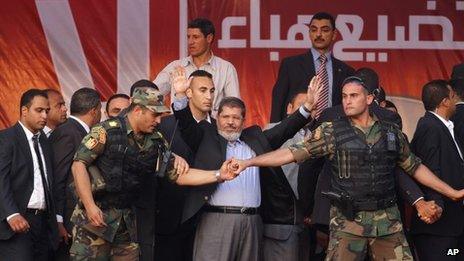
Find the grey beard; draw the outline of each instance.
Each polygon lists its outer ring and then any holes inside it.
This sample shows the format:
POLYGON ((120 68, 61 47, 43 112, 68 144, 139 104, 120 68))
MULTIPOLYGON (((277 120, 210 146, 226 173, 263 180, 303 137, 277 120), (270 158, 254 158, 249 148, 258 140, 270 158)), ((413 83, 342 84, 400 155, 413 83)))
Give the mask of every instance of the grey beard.
POLYGON ((218 133, 224 138, 228 141, 230 142, 234 142, 234 141, 238 140, 241 135, 241 131, 239 132, 227 133, 223 131, 219 130, 218 129, 218 133))

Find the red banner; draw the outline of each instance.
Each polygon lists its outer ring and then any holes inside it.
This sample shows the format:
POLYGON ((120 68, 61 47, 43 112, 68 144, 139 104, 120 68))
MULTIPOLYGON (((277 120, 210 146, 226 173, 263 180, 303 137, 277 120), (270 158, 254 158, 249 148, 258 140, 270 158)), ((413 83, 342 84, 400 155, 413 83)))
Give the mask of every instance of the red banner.
POLYGON ((311 15, 319 11, 326 11, 337 16, 338 39, 334 46, 333 53, 338 58, 357 68, 365 66, 371 67, 378 71, 381 77, 381 83, 389 95, 413 98, 419 98, 422 85, 430 79, 447 78, 453 65, 464 61, 464 32, 459 24, 464 19, 464 1, 391 0, 387 1, 305 1, 301 0, 283 1, 181 0, 177 1, 145 0, 109 0, 77 1, 18 0, 0 2, 0 128, 8 127, 19 118, 19 97, 26 90, 32 87, 60 89, 68 102, 74 90, 84 86, 96 88, 105 100, 115 92, 127 93, 131 83, 141 78, 154 79, 157 73, 169 62, 185 54, 185 35, 186 21, 196 17, 210 18, 216 26, 215 54, 233 63, 238 72, 242 97, 245 101, 249 112, 247 122, 263 125, 268 122, 272 88, 276 79, 280 60, 287 56, 305 52, 309 48, 308 25, 311 15))

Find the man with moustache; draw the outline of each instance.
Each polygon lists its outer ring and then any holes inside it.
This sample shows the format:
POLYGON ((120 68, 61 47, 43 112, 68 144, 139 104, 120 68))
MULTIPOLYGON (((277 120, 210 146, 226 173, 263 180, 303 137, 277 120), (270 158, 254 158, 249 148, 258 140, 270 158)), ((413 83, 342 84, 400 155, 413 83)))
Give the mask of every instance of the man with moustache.
POLYGON ((337 37, 337 31, 335 25, 335 20, 333 16, 324 12, 320 12, 313 15, 309 25, 309 35, 312 46, 308 52, 295 56, 288 57, 282 60, 276 82, 273 88, 270 122, 278 122, 286 117, 286 107, 290 100, 299 90, 304 89, 309 83, 313 76, 318 75, 321 77, 324 86, 322 92, 321 99, 319 99, 318 110, 316 114, 316 119, 325 108, 337 105, 341 103, 341 84, 346 77, 353 75, 354 69, 345 63, 335 58, 330 51, 331 46, 337 37))
POLYGON ((57 218, 55 214, 55 209, 53 193, 53 169, 51 149, 43 131, 47 121, 47 115, 50 109, 47 95, 43 90, 31 89, 21 95, 20 108, 20 121, 12 127, 0 131, 0 251, 1 259, 29 261, 35 260, 48 261, 51 248, 56 248, 58 243, 57 218))
POLYGON ((67 109, 62 94, 58 91, 54 89, 47 89, 44 90, 48 97, 50 108, 47 118, 47 123, 43 130, 46 136, 49 137, 56 127, 65 122, 67 118, 67 109))
MULTIPOLYGON (((262 227, 262 221, 258 213, 258 206, 264 223, 292 222, 295 205, 288 206, 287 202, 293 200, 290 186, 285 187, 282 181, 286 179, 281 168, 255 168, 231 182, 190 188, 185 204, 182 221, 198 220, 193 253, 193 260, 259 260, 261 255, 262 227), (260 173, 269 173, 264 178, 260 180, 260 173)), ((194 167, 204 169, 217 169, 226 158, 236 157, 245 158, 280 147, 286 140, 294 136, 296 132, 306 124, 313 109, 313 105, 317 100, 319 81, 315 80, 308 89, 307 100, 296 112, 271 129, 263 131, 256 125, 244 129, 246 110, 243 101, 235 97, 226 97, 219 103, 216 127, 205 120, 198 122, 196 118, 195 111, 188 107, 185 101, 186 92, 189 86, 189 81, 193 82, 198 79, 186 79, 184 70, 180 69, 174 72, 172 82, 177 95, 173 105, 175 117, 179 120, 179 128, 185 141, 195 154, 194 167)))
POLYGON ((210 20, 202 18, 197 18, 189 22, 187 31, 187 35, 189 56, 172 62, 165 67, 155 78, 154 82, 160 89, 163 94, 171 93, 171 101, 174 100, 174 92, 170 78, 170 74, 179 66, 183 67, 186 71, 186 75, 190 75, 194 70, 203 70, 208 72, 212 75, 215 88, 212 111, 213 118, 216 116, 219 102, 225 97, 231 96, 240 97, 240 91, 237 73, 235 67, 229 62, 213 54, 211 50, 215 36, 215 29, 213 24, 210 20))

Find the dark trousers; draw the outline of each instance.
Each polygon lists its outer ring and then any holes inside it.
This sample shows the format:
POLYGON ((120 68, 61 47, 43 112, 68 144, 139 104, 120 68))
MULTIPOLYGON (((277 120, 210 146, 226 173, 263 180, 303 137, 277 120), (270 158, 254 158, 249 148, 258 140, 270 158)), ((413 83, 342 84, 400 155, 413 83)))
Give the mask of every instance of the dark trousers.
POLYGON ((51 248, 47 218, 46 213, 34 214, 36 213, 28 212, 22 216, 29 222, 30 230, 25 233, 17 233, 7 240, 0 240, 0 260, 43 261, 48 261, 51 248))
POLYGON ((155 261, 190 261, 192 260, 194 237, 195 239, 195 230, 194 217, 180 225, 178 229, 172 234, 166 235, 160 234, 156 234, 155 253, 155 261))
POLYGON ((464 254, 462 253, 464 249, 460 249, 458 248, 459 237, 450 237, 430 235, 420 234, 422 235, 414 235, 413 240, 417 257, 419 261, 424 261, 457 260, 463 260, 464 254), (460 253, 456 255, 451 255, 452 252, 448 251, 454 249, 459 249, 460 253))
POLYGON ((155 207, 151 208, 140 208, 136 207, 137 234, 140 251, 140 261, 150 261, 154 260, 155 228, 155 207))
POLYGON ((66 261, 70 260, 70 255, 69 250, 71 246, 72 242, 72 240, 68 240, 70 241, 66 244, 65 242, 61 242, 58 247, 58 249, 54 252, 53 256, 54 256, 53 260, 58 261, 66 261))

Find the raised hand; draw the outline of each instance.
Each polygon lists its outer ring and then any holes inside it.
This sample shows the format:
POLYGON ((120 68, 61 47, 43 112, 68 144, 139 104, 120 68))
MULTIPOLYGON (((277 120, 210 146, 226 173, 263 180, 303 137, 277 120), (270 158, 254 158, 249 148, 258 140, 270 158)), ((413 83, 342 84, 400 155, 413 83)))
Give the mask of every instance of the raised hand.
POLYGON ((311 80, 308 86, 307 93, 306 101, 304 105, 307 109, 315 113, 316 109, 317 102, 320 96, 320 94, 322 90, 322 85, 321 78, 318 76, 314 76, 311 80))
POLYGON ((180 95, 184 96, 187 89, 188 89, 190 85, 191 79, 187 79, 186 73, 184 68, 182 66, 178 66, 171 72, 170 73, 170 78, 172 89, 175 93, 177 98, 180 95))

